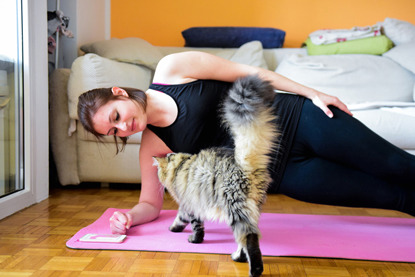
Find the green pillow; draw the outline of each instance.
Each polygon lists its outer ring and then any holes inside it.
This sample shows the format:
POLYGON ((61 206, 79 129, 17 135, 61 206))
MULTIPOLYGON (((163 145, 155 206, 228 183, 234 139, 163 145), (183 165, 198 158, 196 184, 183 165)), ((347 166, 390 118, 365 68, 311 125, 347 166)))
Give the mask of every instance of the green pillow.
POLYGON ((382 34, 381 36, 359 39, 342 42, 334 43, 330 44, 320 45, 313 44, 309 37, 305 43, 307 47, 307 51, 309 55, 319 55, 342 54, 368 54, 379 55, 387 51, 393 47, 393 42, 389 38, 382 34))

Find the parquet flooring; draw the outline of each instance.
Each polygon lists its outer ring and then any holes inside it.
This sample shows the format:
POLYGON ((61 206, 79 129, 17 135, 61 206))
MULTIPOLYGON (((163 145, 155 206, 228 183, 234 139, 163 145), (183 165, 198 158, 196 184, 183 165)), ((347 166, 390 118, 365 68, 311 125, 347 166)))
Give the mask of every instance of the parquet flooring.
MULTIPOLYGON (((128 251, 73 250, 65 247, 65 242, 81 228, 93 222, 109 207, 122 208, 131 208, 138 200, 140 190, 104 188, 81 188, 56 188, 51 190, 50 198, 0 221, 0 276, 125 276, 129 277, 140 276, 247 276, 248 265, 233 262, 229 255, 174 253, 128 251)), ((264 276, 292 276, 296 277, 307 276, 394 276, 398 277, 415 276, 415 264, 409 263, 378 262, 320 258, 289 257, 264 257, 264 276)), ((264 208, 264 212, 377 216, 410 217, 402 213, 372 209, 357 209, 310 204, 301 202, 279 195, 270 195, 264 208)), ((176 205, 167 194, 163 209, 176 209, 176 205)))

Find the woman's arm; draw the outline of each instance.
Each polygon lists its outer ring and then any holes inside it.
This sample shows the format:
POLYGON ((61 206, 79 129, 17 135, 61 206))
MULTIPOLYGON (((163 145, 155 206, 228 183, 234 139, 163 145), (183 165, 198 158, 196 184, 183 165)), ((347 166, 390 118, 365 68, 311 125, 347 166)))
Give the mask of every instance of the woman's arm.
POLYGON ((131 210, 124 214, 120 212, 115 212, 110 220, 110 226, 113 233, 123 234, 132 226, 152 221, 158 217, 162 208, 163 200, 164 190, 159 181, 157 175, 157 168, 153 164, 152 156, 163 156, 172 151, 150 130, 147 129, 143 131, 140 149, 141 186, 141 190, 139 203, 132 208, 131 210))
POLYGON ((239 78, 249 75, 257 75, 262 78, 271 82, 275 89, 296 93, 312 100, 314 104, 322 109, 329 117, 334 116, 327 106, 332 105, 337 107, 351 115, 351 113, 346 106, 336 97, 328 95, 295 82, 275 72, 261 68, 237 63, 203 52, 189 51, 166 56, 160 62, 155 73, 154 82, 177 84, 189 82, 198 79, 209 79, 232 82, 239 78))

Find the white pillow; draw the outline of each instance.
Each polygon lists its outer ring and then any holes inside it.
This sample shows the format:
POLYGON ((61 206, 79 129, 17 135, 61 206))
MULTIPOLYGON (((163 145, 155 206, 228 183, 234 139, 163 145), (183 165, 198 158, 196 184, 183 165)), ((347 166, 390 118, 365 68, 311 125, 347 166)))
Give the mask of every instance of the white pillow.
POLYGON ((408 22, 396 19, 390 18, 386 18, 382 24, 384 33, 388 38, 392 40, 395 45, 399 45, 403 43, 406 43, 411 41, 415 41, 415 25, 412 24, 408 22))
POLYGON ((411 41, 413 42, 404 43, 397 46, 396 46, 387 52, 384 53, 383 56, 387 57, 393 60, 398 63, 405 68, 415 74, 415 41, 411 41))
POLYGON ((137 88, 143 90, 148 89, 151 79, 152 71, 145 67, 111 60, 94 54, 86 54, 86 55, 79 57, 73 62, 68 83, 68 101, 69 115, 71 119, 78 119, 77 110, 78 98, 82 93, 95 88, 103 88, 115 86, 120 86, 137 88))
POLYGON ((263 68, 268 69, 268 67, 263 54, 263 47, 261 42, 259 41, 252 41, 247 43, 246 43, 239 47, 236 51, 229 59, 230 60, 234 62, 240 63, 263 68))
POLYGON ((155 69, 158 63, 163 56, 161 52, 154 46, 148 42, 140 38, 133 37, 129 38, 119 39, 115 38, 108 40, 100 41, 84 45, 80 47, 83 52, 90 53, 94 53, 100 56, 114 60, 132 63, 146 66, 152 69, 155 69))
POLYGON ((413 93, 414 79, 412 74, 393 61, 384 57, 372 55, 354 54, 346 55, 333 55, 307 56, 293 55, 288 58, 283 60, 277 68, 277 72, 293 80, 305 85, 321 91, 338 97, 347 104, 352 104, 377 101, 401 101, 405 102, 413 100, 413 93))

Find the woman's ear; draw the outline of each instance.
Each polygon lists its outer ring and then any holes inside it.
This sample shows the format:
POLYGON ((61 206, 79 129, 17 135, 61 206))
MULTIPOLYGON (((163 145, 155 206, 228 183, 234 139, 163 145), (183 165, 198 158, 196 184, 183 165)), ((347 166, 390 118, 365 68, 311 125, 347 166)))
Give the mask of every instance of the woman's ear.
POLYGON ((113 95, 119 96, 123 96, 128 97, 128 93, 123 89, 118 87, 112 87, 111 92, 112 90, 113 95))

